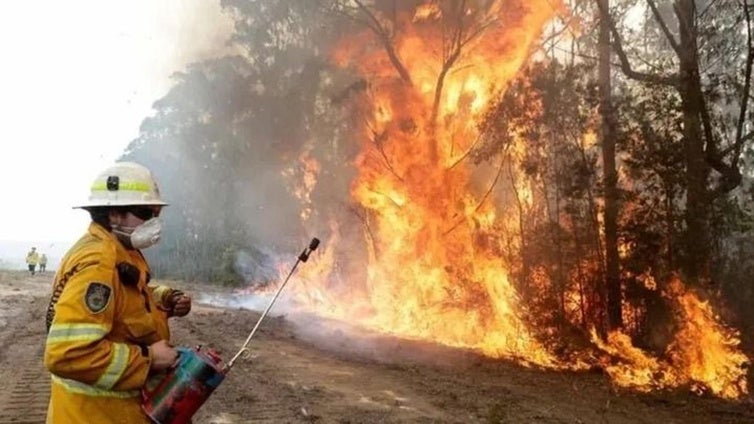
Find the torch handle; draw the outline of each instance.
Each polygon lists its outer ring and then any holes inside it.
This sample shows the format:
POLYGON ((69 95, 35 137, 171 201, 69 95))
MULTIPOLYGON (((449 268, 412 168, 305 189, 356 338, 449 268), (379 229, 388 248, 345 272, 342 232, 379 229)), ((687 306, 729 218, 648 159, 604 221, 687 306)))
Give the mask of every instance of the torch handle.
POLYGON ((291 270, 284 281, 280 286, 251 331, 241 348, 225 366, 223 372, 226 373, 231 369, 238 357, 248 350, 247 346, 256 332, 259 326, 279 296, 285 286, 295 271, 300 262, 306 262, 309 256, 318 246, 320 241, 316 238, 313 238, 308 247, 300 254, 291 270))

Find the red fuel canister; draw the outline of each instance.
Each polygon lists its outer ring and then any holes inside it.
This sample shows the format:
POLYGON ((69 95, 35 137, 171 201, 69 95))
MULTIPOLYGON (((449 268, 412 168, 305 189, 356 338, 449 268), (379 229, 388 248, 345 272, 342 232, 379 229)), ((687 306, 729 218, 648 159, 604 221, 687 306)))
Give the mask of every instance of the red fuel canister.
POLYGON ((189 424, 194 414, 203 404, 225 378, 224 366, 220 357, 213 350, 203 351, 198 348, 193 349, 178 347, 179 357, 177 365, 169 370, 153 390, 143 389, 142 393, 143 397, 142 408, 155 424, 189 424))

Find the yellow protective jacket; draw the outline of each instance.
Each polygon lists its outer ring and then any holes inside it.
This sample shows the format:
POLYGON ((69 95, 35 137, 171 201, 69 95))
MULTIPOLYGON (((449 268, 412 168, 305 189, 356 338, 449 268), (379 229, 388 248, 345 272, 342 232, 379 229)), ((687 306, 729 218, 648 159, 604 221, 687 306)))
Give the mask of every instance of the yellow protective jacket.
POLYGON ((140 407, 140 391, 150 375, 151 354, 147 346, 162 339, 169 340, 167 314, 161 304, 173 291, 165 287, 152 288, 148 284, 149 267, 139 250, 127 250, 114 235, 96 223, 92 223, 87 232, 64 257, 57 271, 47 318, 49 327, 43 362, 52 375, 51 395, 47 418, 47 424, 96 423, 150 423, 140 407))
POLYGON ((27 253, 26 259, 26 263, 30 265, 37 265, 39 260, 39 256, 37 252, 35 251, 31 251, 27 253))

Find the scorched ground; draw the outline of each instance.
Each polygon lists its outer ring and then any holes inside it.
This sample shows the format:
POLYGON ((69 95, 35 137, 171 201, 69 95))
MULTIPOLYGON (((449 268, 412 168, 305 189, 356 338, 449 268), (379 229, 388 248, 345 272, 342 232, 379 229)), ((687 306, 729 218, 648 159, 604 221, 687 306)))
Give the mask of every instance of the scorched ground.
MULTIPOLYGON (((324 322, 310 325, 303 332, 295 318, 282 316, 266 320, 251 345, 252 356, 238 362, 228 377, 195 418, 195 423, 464 423, 739 423, 754 422, 754 409, 751 398, 732 402, 690 394, 685 391, 656 393, 645 395, 613 388, 608 378, 597 370, 589 373, 569 373, 529 369, 504 361, 490 359, 468 352, 429 344, 406 341, 372 334, 351 339, 341 324, 324 322)), ((49 379, 42 365, 44 337, 44 312, 47 305, 51 274, 32 277, 22 272, 0 271, 0 379, 3 383, 0 393, 0 423, 43 423, 49 387, 49 379)), ((218 350, 228 359, 242 343, 259 314, 252 311, 216 306, 199 302, 187 318, 173 321, 175 344, 209 346, 218 350)), ((219 293, 221 289, 180 282, 169 283, 195 293, 219 293)))

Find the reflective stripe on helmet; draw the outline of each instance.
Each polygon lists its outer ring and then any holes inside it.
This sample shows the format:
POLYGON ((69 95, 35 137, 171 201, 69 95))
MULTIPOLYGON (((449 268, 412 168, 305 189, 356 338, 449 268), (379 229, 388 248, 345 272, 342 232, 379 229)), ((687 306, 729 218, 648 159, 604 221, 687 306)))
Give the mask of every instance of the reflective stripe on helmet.
POLYGON ((95 397, 129 398, 140 396, 139 390, 121 391, 105 390, 74 380, 67 379, 59 377, 53 374, 51 377, 53 382, 61 386, 67 391, 73 393, 95 397))
MULTIPOLYGON (((150 192, 153 186, 148 183, 144 182, 135 182, 119 182, 118 187, 118 191, 129 191, 150 192)), ((110 191, 107 187, 107 182, 100 181, 96 181, 91 188, 92 191, 110 191)))
POLYGON ((79 204, 73 208, 111 207, 141 205, 167 206, 167 204, 162 200, 158 186, 150 170, 142 165, 132 162, 119 162, 109 167, 97 176, 91 185, 88 200, 79 204))

